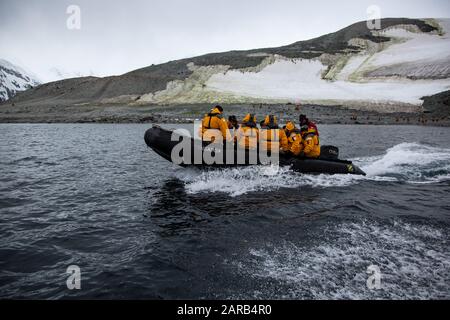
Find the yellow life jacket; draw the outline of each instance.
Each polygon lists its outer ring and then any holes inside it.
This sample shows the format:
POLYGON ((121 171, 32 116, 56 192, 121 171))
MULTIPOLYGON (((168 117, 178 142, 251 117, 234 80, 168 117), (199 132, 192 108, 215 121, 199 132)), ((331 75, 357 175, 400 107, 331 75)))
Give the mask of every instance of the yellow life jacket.
POLYGON ((295 125, 292 121, 288 121, 286 124, 285 129, 289 132, 290 132, 296 129, 295 125))
POLYGON ((291 130, 287 136, 288 141, 289 145, 290 145, 296 141, 297 140, 301 140, 302 137, 301 136, 300 132, 296 130, 293 130, 292 132, 291 130))
POLYGON ((303 147, 304 145, 303 151, 306 157, 315 158, 319 157, 320 155, 320 145, 316 130, 312 128, 311 128, 302 136, 303 142, 303 147))
POLYGON ((279 129, 276 116, 272 115, 267 115, 264 120, 264 126, 269 129, 279 129))
POLYGON ((289 150, 295 155, 299 155, 303 150, 303 143, 301 134, 296 130, 295 130, 291 132, 288 139, 289 143, 289 150))
POLYGON ((243 124, 236 132, 236 140, 238 144, 241 148, 250 149, 256 149, 258 144, 258 129, 255 124, 255 126, 251 126, 245 125, 243 124))
POLYGON ((289 145, 288 143, 288 139, 283 129, 261 129, 260 134, 260 139, 261 147, 265 150, 277 150, 282 149, 287 150, 289 145))
POLYGON ((202 121, 202 125, 201 125, 199 134, 204 141, 214 141, 216 137, 222 136, 222 139, 229 139, 229 133, 227 124, 225 120, 222 116, 221 111, 217 108, 213 108, 209 113, 205 115, 202 121))
POLYGON ((262 149, 267 150, 274 150, 279 150, 280 146, 279 139, 279 129, 261 129, 260 134, 260 145, 262 149))

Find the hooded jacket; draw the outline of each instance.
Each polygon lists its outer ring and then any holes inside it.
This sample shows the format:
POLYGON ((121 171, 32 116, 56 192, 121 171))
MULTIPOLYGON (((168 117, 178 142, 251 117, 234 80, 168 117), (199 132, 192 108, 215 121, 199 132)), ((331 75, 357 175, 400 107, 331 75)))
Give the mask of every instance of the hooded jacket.
POLYGON ((266 116, 261 128, 260 135, 260 145, 262 149, 267 150, 274 150, 278 151, 279 149, 288 150, 288 142, 287 137, 283 129, 280 129, 278 126, 276 117, 271 115, 266 116))
POLYGON ((212 109, 209 113, 204 116, 199 132, 200 137, 205 141, 214 141, 217 136, 218 138, 221 134, 223 140, 230 140, 231 138, 226 120, 222 117, 222 113, 217 107, 212 109))
POLYGON ((288 143, 288 150, 298 157, 303 150, 303 142, 300 130, 298 130, 293 122, 288 122, 286 125, 286 132, 288 143))
POLYGON ((305 114, 302 114, 299 116, 300 126, 307 126, 309 130, 310 129, 314 129, 315 130, 318 137, 319 137, 319 132, 316 124, 308 119, 305 114))
POLYGON ((247 114, 244 118, 240 127, 236 131, 235 135, 235 139, 237 143, 241 148, 250 149, 256 149, 258 144, 259 133, 258 129, 256 125, 256 117, 251 114, 247 114))
POLYGON ((289 140, 290 142, 289 147, 289 151, 291 151, 294 155, 298 156, 303 150, 303 141, 302 136, 299 132, 295 131, 292 131, 289 136, 289 140))
POLYGON ((319 141, 316 130, 312 128, 310 128, 302 135, 303 143, 303 151, 306 157, 315 158, 316 158, 320 156, 320 146, 319 141))

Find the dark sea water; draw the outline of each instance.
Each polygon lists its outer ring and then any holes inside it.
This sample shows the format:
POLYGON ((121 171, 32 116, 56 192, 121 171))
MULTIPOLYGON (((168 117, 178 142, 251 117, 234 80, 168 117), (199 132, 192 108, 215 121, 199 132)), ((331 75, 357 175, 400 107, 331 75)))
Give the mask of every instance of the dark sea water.
POLYGON ((340 299, 351 298, 450 299, 450 128, 403 126, 350 126, 320 125, 322 143, 339 145, 342 158, 352 159, 368 173, 366 177, 342 175, 304 175, 275 167, 254 167, 205 172, 179 168, 164 160, 146 147, 143 137, 148 125, 104 125, 96 124, 32 125, 1 124, 0 130, 0 298, 209 298, 340 299), (78 265, 81 270, 81 290, 69 290, 66 285, 68 265, 78 265), (366 284, 369 265, 378 266, 381 272, 381 289, 371 291, 366 284))

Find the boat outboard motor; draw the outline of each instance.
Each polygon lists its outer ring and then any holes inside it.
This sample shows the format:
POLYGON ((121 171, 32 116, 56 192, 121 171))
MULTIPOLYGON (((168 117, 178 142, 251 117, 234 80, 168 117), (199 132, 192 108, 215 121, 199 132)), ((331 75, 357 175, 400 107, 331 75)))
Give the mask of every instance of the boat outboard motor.
POLYGON ((325 146, 321 146, 320 154, 320 158, 325 159, 335 160, 338 159, 339 155, 339 151, 338 147, 327 145, 323 145, 325 146))

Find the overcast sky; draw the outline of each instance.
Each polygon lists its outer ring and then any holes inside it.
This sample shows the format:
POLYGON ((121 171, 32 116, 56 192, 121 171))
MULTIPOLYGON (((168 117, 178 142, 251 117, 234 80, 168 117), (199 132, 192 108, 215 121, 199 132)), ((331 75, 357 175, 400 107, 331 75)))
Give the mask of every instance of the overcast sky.
POLYGON ((84 75, 91 74, 100 76, 120 74, 151 64, 213 52, 285 45, 296 41, 308 39, 338 30, 355 22, 367 19, 367 9, 371 4, 380 7, 382 17, 409 17, 413 18, 432 17, 448 17, 450 12, 450 0, 350 0, 346 1, 302 0, 135 0, 118 1, 106 0, 0 0, 0 57, 27 69, 44 81, 55 80, 55 68, 70 76, 79 73, 84 75), (69 5, 78 5, 81 11, 80 29, 70 30, 66 24, 70 15, 66 12, 69 5))

